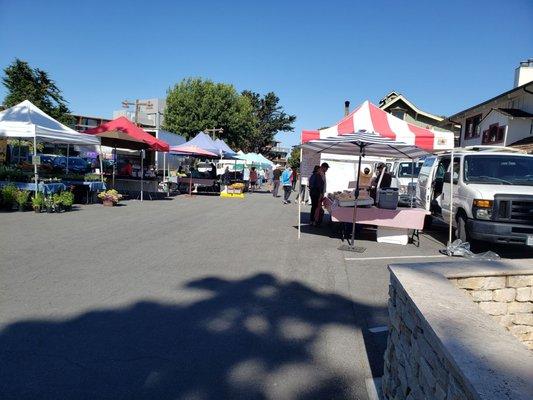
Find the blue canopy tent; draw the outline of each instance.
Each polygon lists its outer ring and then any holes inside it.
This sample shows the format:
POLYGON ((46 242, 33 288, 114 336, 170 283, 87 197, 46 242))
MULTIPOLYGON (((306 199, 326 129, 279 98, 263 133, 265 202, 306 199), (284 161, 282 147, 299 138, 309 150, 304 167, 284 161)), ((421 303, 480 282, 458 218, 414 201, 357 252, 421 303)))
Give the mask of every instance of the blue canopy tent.
POLYGON ((214 140, 209 137, 210 136, 203 132, 199 132, 195 137, 184 143, 179 146, 195 146, 212 153, 221 154, 221 152, 218 147, 214 140))
POLYGON ((222 139, 216 139, 214 142, 217 147, 217 148, 224 158, 237 158, 238 160, 237 153, 232 150, 222 139))

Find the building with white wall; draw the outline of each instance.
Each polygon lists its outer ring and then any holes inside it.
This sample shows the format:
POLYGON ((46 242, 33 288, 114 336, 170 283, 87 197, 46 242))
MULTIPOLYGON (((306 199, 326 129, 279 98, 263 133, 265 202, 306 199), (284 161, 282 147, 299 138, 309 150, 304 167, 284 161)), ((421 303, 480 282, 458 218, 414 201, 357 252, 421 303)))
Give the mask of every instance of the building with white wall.
POLYGON ((514 88, 483 102, 461 111, 447 118, 445 122, 459 124, 461 128, 460 133, 460 147, 483 145, 514 146, 533 150, 533 58, 521 63, 515 70, 514 88))

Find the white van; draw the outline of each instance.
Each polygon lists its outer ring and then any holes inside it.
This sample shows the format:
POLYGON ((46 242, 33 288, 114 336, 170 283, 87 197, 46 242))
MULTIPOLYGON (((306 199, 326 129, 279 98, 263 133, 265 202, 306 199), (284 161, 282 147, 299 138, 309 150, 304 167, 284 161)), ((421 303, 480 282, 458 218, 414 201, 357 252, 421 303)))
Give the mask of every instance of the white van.
POLYGON ((511 149, 479 146, 481 147, 462 149, 454 152, 453 167, 450 153, 427 157, 420 170, 416 192, 417 205, 431 212, 432 216, 448 223, 450 204, 450 177, 453 170, 453 196, 452 219, 457 238, 470 242, 478 240, 487 242, 525 245, 533 246, 533 155, 524 154, 511 149))

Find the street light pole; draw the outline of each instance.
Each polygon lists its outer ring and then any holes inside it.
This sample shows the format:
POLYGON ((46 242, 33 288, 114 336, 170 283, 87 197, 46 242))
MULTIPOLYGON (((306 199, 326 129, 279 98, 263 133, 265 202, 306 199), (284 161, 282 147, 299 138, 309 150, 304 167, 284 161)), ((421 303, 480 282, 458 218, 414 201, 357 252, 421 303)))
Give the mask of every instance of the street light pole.
POLYGON ((211 133, 212 133, 212 139, 215 140, 216 138, 215 134, 218 133, 223 133, 224 129, 222 128, 213 128, 211 129, 205 129, 206 132, 211 133))

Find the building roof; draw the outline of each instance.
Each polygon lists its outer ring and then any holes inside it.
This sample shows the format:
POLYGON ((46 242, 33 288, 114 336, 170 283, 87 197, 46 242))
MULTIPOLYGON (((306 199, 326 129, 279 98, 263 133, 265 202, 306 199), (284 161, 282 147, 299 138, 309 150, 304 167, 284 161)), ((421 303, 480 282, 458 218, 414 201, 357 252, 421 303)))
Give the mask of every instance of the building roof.
MULTIPOLYGON (((500 99, 511 95, 522 90, 529 92, 529 89, 525 89, 529 85, 533 86, 533 82, 529 82, 522 85, 507 91, 496 96, 490 99, 456 113, 446 119, 451 120, 457 118, 459 115, 464 114, 472 110, 500 99)), ((533 90, 531 93, 533 94, 533 90)))
POLYGON ((443 120, 444 118, 424 111, 420 109, 410 101, 406 97, 399 93, 393 91, 379 101, 379 108, 384 109, 388 108, 398 101, 402 101, 412 109, 418 114, 425 116, 439 122, 443 120))
POLYGON ((521 150, 525 151, 528 153, 533 153, 533 136, 529 136, 529 137, 524 138, 513 143, 508 146, 510 146, 514 147, 512 148, 517 148, 521 150))
POLYGON ((515 142, 509 145, 512 146, 517 146, 522 145, 533 144, 533 136, 529 136, 529 137, 524 138, 515 142))
POLYGON ((497 110, 506 115, 511 116, 509 117, 528 118, 533 118, 533 114, 527 112, 520 109, 512 108, 497 108, 497 110))

